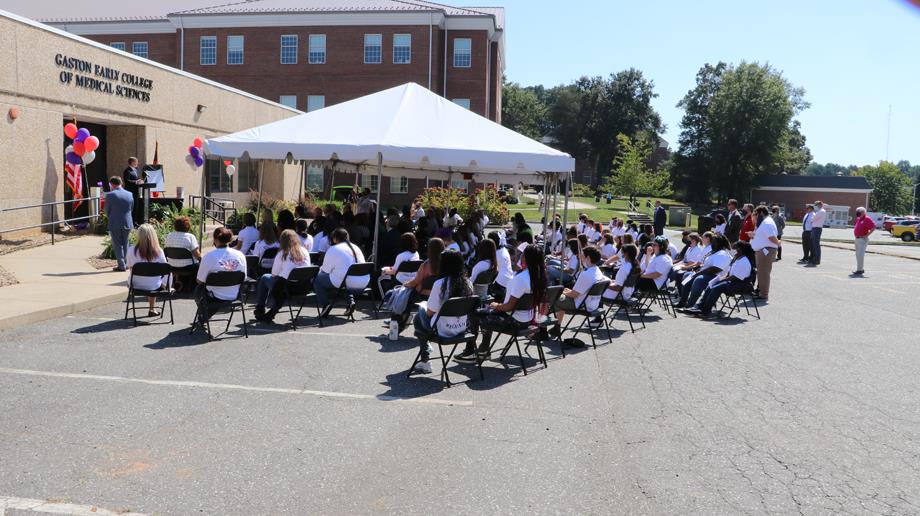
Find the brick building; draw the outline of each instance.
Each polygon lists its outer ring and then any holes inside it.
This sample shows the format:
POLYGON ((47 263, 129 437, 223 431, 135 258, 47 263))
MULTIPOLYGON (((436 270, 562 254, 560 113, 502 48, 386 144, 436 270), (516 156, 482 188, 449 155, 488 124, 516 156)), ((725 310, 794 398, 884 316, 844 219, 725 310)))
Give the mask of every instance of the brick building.
POLYGON ((762 203, 784 207, 787 218, 800 220, 804 215, 806 205, 820 200, 827 205, 838 207, 846 207, 849 214, 849 220, 840 222, 847 224, 855 218, 856 207, 869 207, 869 198, 872 188, 864 176, 810 176, 788 175, 766 175, 758 177, 751 193, 751 202, 756 205, 762 203))
MULTIPOLYGON (((22 1, 3 6, 17 13, 135 55, 165 64, 303 111, 310 111, 409 82, 416 82, 496 122, 500 122, 502 77, 504 69, 504 8, 454 7, 422 0, 256 0, 229 2, 214 0, 160 0, 156 2, 65 3, 54 13, 22 1)), ((396 185, 382 185, 386 204, 401 205, 411 201, 425 184, 425 180, 406 180, 396 185)), ((207 167, 209 193, 239 196, 248 185, 230 186, 216 164, 207 167)), ((318 171, 307 175, 308 186, 328 194, 334 178, 331 170, 325 170, 321 180, 318 171)))

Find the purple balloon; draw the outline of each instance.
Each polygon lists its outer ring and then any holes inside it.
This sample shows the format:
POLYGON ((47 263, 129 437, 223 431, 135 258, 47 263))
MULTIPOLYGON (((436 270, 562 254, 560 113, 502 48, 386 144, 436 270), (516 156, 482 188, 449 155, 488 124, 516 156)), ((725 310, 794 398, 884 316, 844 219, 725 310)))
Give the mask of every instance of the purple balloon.
POLYGON ((204 162, 204 159, 199 156, 200 157, 195 157, 195 163, 197 167, 199 167, 203 166, 204 162))
POLYGON ((200 151, 197 147, 191 146, 189 149, 190 154, 194 157, 196 157, 196 158, 200 156, 200 151))
POLYGON ((83 142, 87 138, 92 135, 91 134, 89 130, 85 128, 82 128, 78 130, 77 134, 74 139, 74 141, 81 142, 83 142))
POLYGON ((81 164, 81 157, 75 153, 71 152, 69 152, 66 156, 66 161, 71 164, 73 165, 77 165, 81 164))

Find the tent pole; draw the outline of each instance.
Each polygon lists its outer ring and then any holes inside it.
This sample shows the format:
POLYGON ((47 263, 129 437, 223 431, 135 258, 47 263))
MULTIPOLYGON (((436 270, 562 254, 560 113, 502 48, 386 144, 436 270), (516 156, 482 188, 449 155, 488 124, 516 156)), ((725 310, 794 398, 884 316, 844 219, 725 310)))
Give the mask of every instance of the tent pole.
POLYGON ((305 180, 306 165, 306 161, 301 161, 301 168, 299 188, 299 195, 297 200, 297 204, 300 204, 302 201, 304 196, 305 180))
POLYGON ((543 221, 544 219, 543 228, 543 233, 545 237, 547 226, 550 222, 549 218, 550 210, 549 212, 550 192, 550 175, 546 175, 544 178, 544 185, 542 190, 543 202, 543 221))
MULTIPOLYGON (((550 219, 554 222, 556 218, 558 201, 559 177, 557 173, 552 176, 552 202, 553 202, 552 219, 550 219)), ((562 230, 563 234, 563 241, 565 238, 565 229, 563 226, 562 230)), ((549 195, 546 196, 547 201, 549 201, 549 195)), ((554 237, 554 230, 552 234, 554 237)))
MULTIPOLYGON (((375 212, 373 213, 374 221, 374 235, 372 255, 372 261, 378 262, 378 258, 377 254, 380 228, 380 218, 381 208, 380 204, 381 200, 382 184, 382 178, 383 162, 382 153, 378 152, 377 174, 378 180, 377 202, 375 212)), ((377 263, 378 268, 381 264, 377 263)))
POLYGON ((259 187, 258 202, 256 218, 261 226, 262 195, 263 191, 264 164, 265 159, 259 160, 259 187))
POLYGON ((564 195, 564 200, 563 223, 563 232, 567 231, 567 223, 569 192, 571 181, 571 173, 567 173, 566 180, 564 195))

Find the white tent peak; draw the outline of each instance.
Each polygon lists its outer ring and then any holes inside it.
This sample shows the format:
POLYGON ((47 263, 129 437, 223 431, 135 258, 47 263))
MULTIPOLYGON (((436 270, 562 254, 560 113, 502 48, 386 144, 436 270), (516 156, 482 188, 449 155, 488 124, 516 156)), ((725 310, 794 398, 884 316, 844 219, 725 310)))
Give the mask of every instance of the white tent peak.
POLYGON ((289 152, 295 160, 327 161, 334 156, 339 160, 356 163, 376 163, 381 153, 385 167, 431 171, 448 171, 519 175, 542 173, 566 173, 574 170, 574 159, 569 155, 515 132, 466 109, 415 83, 409 83, 315 111, 209 140, 207 147, 208 154, 228 158, 237 158, 247 151, 252 159, 284 159, 289 152))

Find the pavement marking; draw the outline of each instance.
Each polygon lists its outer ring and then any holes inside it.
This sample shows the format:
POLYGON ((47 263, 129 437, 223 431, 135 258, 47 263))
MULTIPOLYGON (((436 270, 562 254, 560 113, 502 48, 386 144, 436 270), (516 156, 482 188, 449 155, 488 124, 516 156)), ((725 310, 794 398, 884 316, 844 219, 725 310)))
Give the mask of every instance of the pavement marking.
POLYGON ((906 292, 894 289, 892 289, 875 285, 869 285, 869 287, 872 288, 883 291, 891 293, 901 294, 902 295, 906 294, 906 292))
POLYGON ((112 511, 89 505, 81 505, 66 503, 52 502, 44 500, 3 496, 0 496, 0 515, 4 514, 6 510, 18 510, 49 514, 58 514, 84 516, 146 516, 141 513, 118 511, 112 511))
POLYGON ((255 392, 306 395, 330 398, 368 400, 432 405, 455 406, 473 406, 472 401, 454 401, 426 398, 407 398, 395 396, 357 394, 329 391, 249 386, 234 384, 225 384, 189 381, 163 380, 157 380, 77 373, 70 373, 4 368, 0 368, 0 373, 8 374, 59 378, 82 379, 165 386, 194 387, 198 388, 232 390, 255 392))

